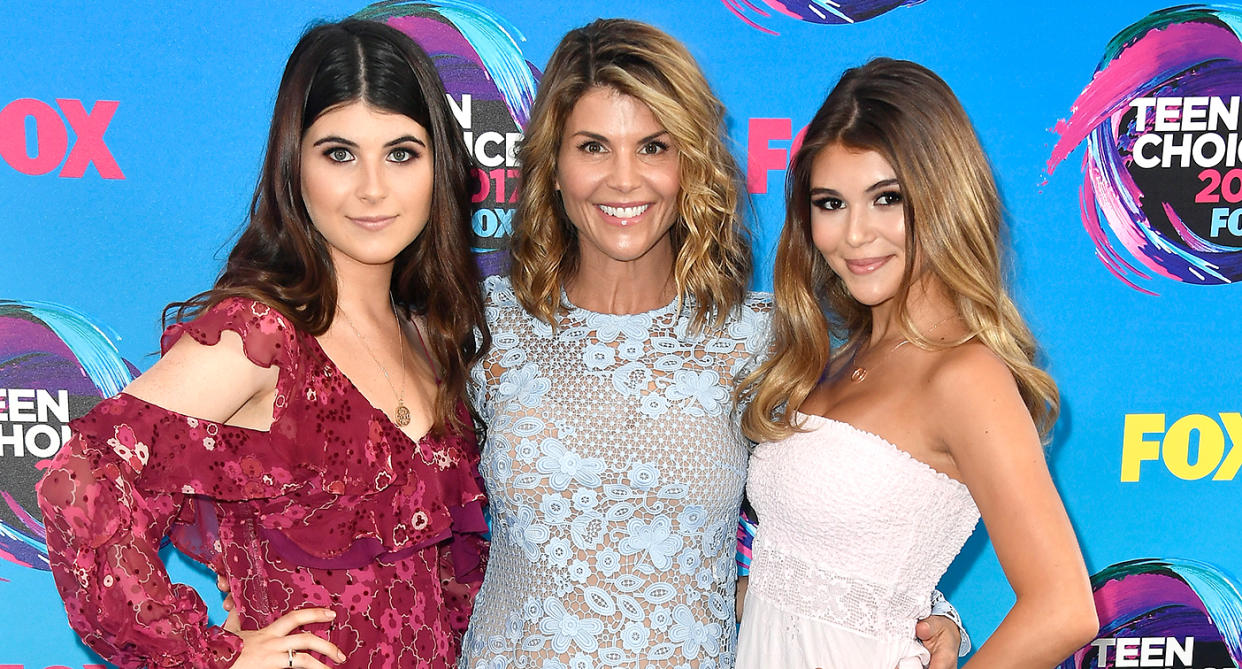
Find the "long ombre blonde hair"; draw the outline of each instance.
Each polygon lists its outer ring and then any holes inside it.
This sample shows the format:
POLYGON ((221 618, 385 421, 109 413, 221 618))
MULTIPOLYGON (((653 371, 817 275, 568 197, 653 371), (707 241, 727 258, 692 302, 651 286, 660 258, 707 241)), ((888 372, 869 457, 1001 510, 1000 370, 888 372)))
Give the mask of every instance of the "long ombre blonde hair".
POLYGON ((787 174, 786 197, 787 212, 775 262, 773 330, 773 356, 746 378, 739 390, 740 400, 749 403, 741 421, 745 434, 756 441, 779 439, 797 430, 791 419, 828 367, 833 342, 842 343, 833 356, 851 353, 872 332, 871 310, 853 298, 839 276, 835 275, 813 243, 810 219, 811 169, 817 154, 830 145, 879 152, 894 169, 902 191, 907 229, 905 274, 897 295, 897 321, 904 337, 925 349, 949 348, 975 338, 1003 360, 1013 374, 1025 404, 1042 436, 1048 435, 1059 411, 1059 394, 1052 377, 1034 365, 1036 342, 1004 286, 999 245, 1003 211, 991 169, 967 115, 948 85, 929 69, 912 62, 880 58, 846 72, 815 115, 787 174), (944 344, 934 344, 912 322, 906 304, 911 286, 924 277, 940 281, 967 327, 966 336, 944 344), (921 259, 920 271, 915 273, 915 258, 921 259))
POLYGON ((553 53, 541 80, 521 150, 521 185, 511 245, 510 277, 516 298, 529 313, 555 327, 561 308, 560 290, 578 271, 579 250, 576 230, 568 218, 555 189, 558 156, 564 127, 574 106, 584 94, 596 87, 609 88, 644 102, 673 139, 679 155, 678 217, 670 231, 674 259, 673 278, 679 300, 694 304, 693 326, 719 325, 743 299, 751 272, 750 234, 740 213, 740 170, 725 144, 724 107, 712 92, 703 72, 683 45, 665 33, 641 22, 619 19, 601 19, 566 34, 553 53))

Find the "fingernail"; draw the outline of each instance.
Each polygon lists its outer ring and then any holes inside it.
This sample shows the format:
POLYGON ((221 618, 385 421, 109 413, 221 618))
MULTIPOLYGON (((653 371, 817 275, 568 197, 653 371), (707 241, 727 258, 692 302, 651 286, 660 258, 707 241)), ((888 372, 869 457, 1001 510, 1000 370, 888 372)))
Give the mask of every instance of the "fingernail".
POLYGON ((344 654, 343 653, 338 651, 337 656, 337 658, 338 662, 342 662, 346 659, 344 654))
POLYGON ((334 618, 337 616, 336 615, 335 611, 329 610, 327 612, 327 617, 330 618, 334 618))

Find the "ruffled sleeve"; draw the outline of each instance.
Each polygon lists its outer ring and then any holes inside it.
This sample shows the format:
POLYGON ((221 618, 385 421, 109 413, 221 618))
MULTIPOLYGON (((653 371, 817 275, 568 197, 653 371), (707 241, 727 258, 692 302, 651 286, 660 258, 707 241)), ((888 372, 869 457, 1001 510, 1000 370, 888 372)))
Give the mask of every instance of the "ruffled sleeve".
POLYGON ((146 404, 124 394, 100 403, 91 413, 73 424, 74 436, 67 442, 50 465, 38 487, 39 505, 44 517, 51 570, 66 607, 69 622, 89 647, 120 667, 230 667, 243 645, 240 638, 218 627, 208 625, 206 605, 191 587, 171 582, 156 550, 185 503, 183 494, 147 494, 134 484, 149 457, 153 444, 138 435, 150 432, 150 417, 141 410, 146 404))
MULTIPOLYGON (((262 303, 242 298, 229 298, 217 304, 197 318, 191 321, 174 324, 165 331, 161 339, 161 352, 166 353, 186 333, 201 344, 212 346, 219 342, 222 333, 227 330, 237 333, 242 339, 244 353, 251 362, 262 367, 271 367, 274 363, 292 373, 297 370, 289 369, 298 358, 296 331, 288 320, 278 311, 262 303)), ((283 407, 284 402, 277 402, 277 416, 283 407)))
POLYGON ((193 320, 171 325, 161 338, 161 353, 166 353, 185 335, 205 346, 216 346, 225 330, 238 334, 241 340, 244 354, 253 365, 278 368, 271 431, 250 430, 176 413, 144 402, 141 410, 150 417, 148 443, 158 443, 135 484, 147 494, 185 494, 190 496, 170 532, 174 545, 203 564, 213 564, 220 555, 214 503, 254 503, 282 496, 298 486, 297 476, 288 463, 297 434, 297 421, 285 416, 302 378, 301 345, 298 331, 280 312, 261 302, 242 298, 227 298, 193 320))
MULTIPOLYGON (((202 522, 211 506, 207 498, 258 498, 276 494, 292 484, 291 478, 265 481, 246 468, 247 462, 236 454, 243 449, 265 452, 264 433, 225 426, 173 413, 124 393, 99 403, 90 413, 71 424, 73 435, 53 460, 38 488, 40 508, 44 516, 51 569, 65 603, 70 624, 97 653, 120 666, 197 667, 230 667, 241 650, 242 639, 208 622, 206 605, 192 588, 171 582, 157 552, 163 537, 171 534, 180 548, 207 563, 220 551, 213 528, 202 522)), ((285 403, 280 394, 293 382, 284 368, 292 368, 294 332, 284 318, 266 306, 250 300, 230 299, 216 305, 193 322, 175 324, 166 331, 160 345, 165 353, 185 333, 206 345, 215 345, 226 328, 241 335, 246 356, 258 366, 282 365, 277 391, 277 414, 285 403)))
MULTIPOLYGON (((207 497, 252 519, 261 538, 283 558, 300 566, 324 569, 358 568, 374 560, 393 561, 436 544, 450 541, 454 576, 471 583, 481 559, 467 538, 481 521, 482 490, 476 479, 477 450, 472 434, 428 435, 414 443, 366 400, 323 351, 311 335, 298 331, 277 312, 259 303, 239 299, 222 302, 197 320, 170 328, 162 341, 165 351, 185 334, 208 346, 217 343, 224 329, 240 334, 247 357, 257 365, 278 367, 273 423, 266 433, 182 417, 181 427, 192 435, 178 451, 164 450, 152 456, 138 484, 145 489, 167 492, 188 491, 197 494, 192 523, 174 527, 173 538, 179 547, 202 561, 212 560, 212 507, 197 501, 207 497)), ((458 410, 469 425, 464 404, 458 410)))

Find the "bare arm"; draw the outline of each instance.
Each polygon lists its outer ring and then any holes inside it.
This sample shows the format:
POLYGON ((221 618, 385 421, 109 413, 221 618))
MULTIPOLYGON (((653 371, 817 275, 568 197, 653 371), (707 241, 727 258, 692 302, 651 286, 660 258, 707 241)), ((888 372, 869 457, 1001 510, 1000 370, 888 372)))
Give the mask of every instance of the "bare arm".
POLYGON ((207 346, 199 343, 190 336, 182 336, 172 348, 146 372, 133 381, 123 392, 174 412, 218 422, 265 430, 271 423, 271 404, 279 371, 276 366, 262 367, 251 362, 245 355, 241 337, 233 331, 223 331, 216 346, 207 346))
POLYGON ((1028 667, 1045 669, 1059 663, 1094 636, 1098 627, 1089 580, 1076 537, 1047 467, 1039 437, 1007 366, 981 345, 958 348, 933 379, 933 415, 938 416, 938 433, 978 506, 1003 569, 1016 596, 1016 603, 966 667, 1028 667))

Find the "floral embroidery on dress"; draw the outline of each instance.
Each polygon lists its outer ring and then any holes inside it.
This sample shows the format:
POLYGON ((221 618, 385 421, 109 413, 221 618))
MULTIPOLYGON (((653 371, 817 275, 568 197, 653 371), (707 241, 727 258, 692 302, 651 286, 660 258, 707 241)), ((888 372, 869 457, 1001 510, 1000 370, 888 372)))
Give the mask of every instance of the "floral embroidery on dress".
POLYGON ((472 434, 453 432, 412 441, 373 407, 332 364, 312 336, 294 329, 278 312, 251 300, 231 299, 219 303, 195 320, 170 327, 161 343, 165 352, 185 334, 205 345, 217 345, 225 329, 240 334, 245 355, 257 366, 278 366, 274 420, 269 431, 249 430, 175 413, 123 393, 109 399, 72 424, 74 434, 51 463, 39 488, 53 575, 65 599, 69 621, 89 646, 118 666, 230 667, 240 650, 241 638, 208 624, 206 604, 192 589, 171 583, 156 550, 167 534, 180 549, 228 577, 245 629, 258 629, 296 607, 327 606, 339 614, 333 624, 305 626, 335 642, 349 657, 344 666, 451 666, 469 614, 486 549, 482 486, 477 479, 477 452, 472 434))
POLYGON ((486 309, 494 349, 470 374, 475 403, 489 427, 480 465, 489 493, 493 526, 492 556, 463 646, 463 669, 630 666, 731 668, 734 650, 734 534, 746 470, 748 448, 737 427, 730 394, 738 377, 765 347, 769 299, 754 294, 720 327, 693 332, 688 308, 678 312, 676 303, 647 313, 628 315, 599 314, 570 306, 555 329, 527 315, 514 297, 508 279, 495 277, 485 281, 486 309))

